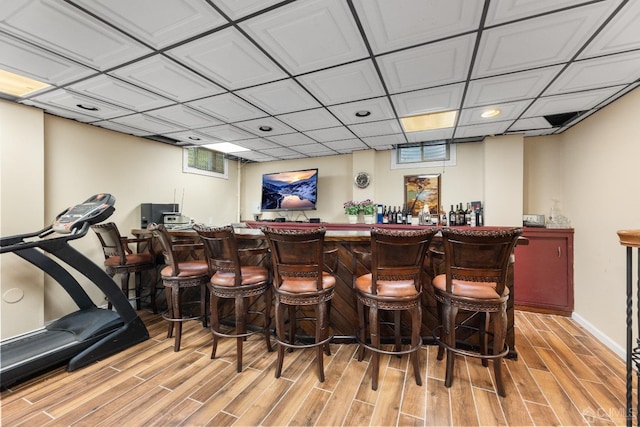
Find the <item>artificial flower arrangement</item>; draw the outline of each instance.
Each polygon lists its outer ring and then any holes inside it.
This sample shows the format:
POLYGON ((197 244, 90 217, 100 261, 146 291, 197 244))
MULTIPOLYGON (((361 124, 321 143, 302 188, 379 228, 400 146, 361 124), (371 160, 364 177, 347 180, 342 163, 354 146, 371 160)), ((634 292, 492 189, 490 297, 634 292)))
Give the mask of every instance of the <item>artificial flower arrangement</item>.
POLYGON ((374 204, 370 199, 367 199, 359 203, 359 207, 361 212, 365 215, 374 215, 376 212, 376 208, 374 204))
POLYGON ((352 201, 352 200, 348 201, 343 204, 345 214, 352 215, 357 215, 360 211, 365 215, 371 215, 375 214, 376 208, 374 204, 369 198, 361 202, 352 201))
POLYGON ((352 201, 351 200, 346 202, 343 205, 345 214, 350 215, 357 215, 360 209, 359 204, 358 202, 352 201))

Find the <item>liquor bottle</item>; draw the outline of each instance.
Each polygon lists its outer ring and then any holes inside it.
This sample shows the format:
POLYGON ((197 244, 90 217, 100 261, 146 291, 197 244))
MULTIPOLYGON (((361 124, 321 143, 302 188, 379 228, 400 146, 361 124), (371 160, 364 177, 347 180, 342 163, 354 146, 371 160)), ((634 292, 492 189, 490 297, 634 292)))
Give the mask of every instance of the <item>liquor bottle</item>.
POLYGON ((471 224, 471 212, 470 203, 467 203, 467 207, 465 211, 465 224, 468 226, 472 225, 471 224))
POLYGON ((457 204, 456 213, 456 225, 461 226, 463 226, 465 223, 464 217, 464 213, 462 209, 462 204, 461 202, 458 206, 457 204))
POLYGON ((397 214, 395 206, 394 206, 389 217, 389 223, 391 223, 395 224, 397 219, 397 214))
POLYGON ((481 205, 477 210, 476 215, 476 223, 478 227, 484 226, 484 220, 483 209, 481 205))
POLYGON ((403 224, 407 224, 407 208, 405 203, 402 208, 402 219, 401 223, 403 224))
POLYGON ((398 206, 397 209, 396 223, 398 224, 402 224, 403 218, 403 213, 400 206, 398 206))
POLYGON ((376 223, 380 224, 381 223, 383 222, 384 208, 385 207, 381 204, 377 204, 376 207, 376 223))
POLYGON ((472 227, 476 227, 477 225, 477 218, 475 210, 475 209, 472 205, 470 215, 470 221, 469 225, 472 227))
POLYGON ((386 205, 383 210, 383 218, 382 223, 384 224, 388 224, 389 222, 389 209, 386 205))
POLYGON ((412 224, 412 221, 413 217, 412 213, 410 209, 407 209, 406 214, 406 223, 410 225, 412 224))
POLYGON ((455 226, 457 222, 456 221, 456 214, 454 210, 453 205, 451 205, 451 209, 449 212, 449 225, 451 226, 455 226))
POLYGON ((442 227, 446 227, 447 225, 447 215, 442 205, 440 207, 440 224, 442 227))

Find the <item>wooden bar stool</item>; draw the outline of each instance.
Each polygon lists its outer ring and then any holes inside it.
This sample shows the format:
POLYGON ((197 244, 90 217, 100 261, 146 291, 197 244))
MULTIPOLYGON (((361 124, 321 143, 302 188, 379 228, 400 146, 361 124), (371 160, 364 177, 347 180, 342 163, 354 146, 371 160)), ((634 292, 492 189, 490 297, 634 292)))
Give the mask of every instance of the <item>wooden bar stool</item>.
POLYGON ((444 255, 445 273, 436 276, 432 282, 434 293, 440 309, 440 326, 434 329, 433 334, 440 347, 437 360, 442 360, 445 348, 447 355, 445 386, 450 387, 452 383, 455 356, 458 354, 482 359, 483 366, 488 366, 488 360, 493 360, 496 385, 499 396, 506 396, 501 374, 502 359, 510 349, 505 343, 507 324, 506 308, 510 289, 506 286, 509 261, 518 238, 523 232, 518 228, 492 231, 442 228, 444 255), (468 350, 456 342, 456 327, 473 328, 467 323, 455 323, 459 310, 478 313, 484 317, 478 331, 480 335, 480 347, 478 351, 468 350), (492 354, 488 350, 488 335, 487 330, 491 321, 491 314, 497 315, 493 322, 493 335, 492 354))
POLYGON ((237 372, 242 372, 242 359, 243 341, 248 337, 261 331, 264 335, 268 352, 272 352, 269 329, 271 319, 272 293, 270 274, 267 268, 257 265, 241 265, 241 258, 256 257, 268 260, 268 248, 251 248, 239 249, 234 231, 232 226, 214 227, 208 227, 197 223, 193 228, 202 240, 209 269, 213 273, 208 284, 210 301, 210 324, 213 335, 213 341, 211 359, 215 358, 219 337, 236 338, 237 372), (235 300, 235 333, 224 333, 220 331, 220 322, 218 310, 218 302, 220 298, 235 300), (257 330, 247 331, 247 320, 248 314, 258 314, 264 317, 263 325, 257 330), (250 310, 247 303, 250 298, 264 296, 264 307, 261 311, 250 310))
MULTIPOLYGON (((142 281, 141 274, 144 270, 150 273, 150 303, 153 313, 157 313, 156 298, 156 265, 151 238, 129 238, 121 235, 115 223, 110 222, 101 224, 95 224, 90 227, 96 234, 101 244, 105 258, 104 264, 106 273, 112 277, 119 274, 121 287, 124 294, 129 298, 129 279, 132 272, 135 276, 135 291, 136 309, 141 310, 141 297, 142 281), (140 253, 132 251, 130 244, 139 244, 146 243, 146 250, 140 253)), ((109 300, 107 308, 111 309, 112 304, 109 300)))
POLYGON ((271 251, 274 276, 273 281, 275 296, 275 310, 278 351, 278 357, 275 375, 278 379, 282 371, 285 349, 315 347, 318 378, 320 382, 324 382, 323 349, 329 355, 329 342, 333 337, 329 332, 328 304, 333 296, 336 281, 333 275, 323 270, 324 262, 324 255, 323 251, 325 228, 321 227, 310 230, 294 230, 263 227, 262 231, 266 237, 271 251), (296 342, 296 324, 302 320, 315 321, 315 340, 309 344, 296 342), (296 311, 299 306, 312 306, 316 317, 296 317, 296 311), (285 307, 289 310, 289 326, 288 341, 285 328, 285 307))
POLYGON ((174 243, 165 227, 161 224, 149 224, 148 228, 157 239, 162 249, 166 265, 161 271, 161 275, 167 301, 167 311, 161 315, 169 322, 167 338, 171 338, 175 331, 175 338, 174 351, 179 351, 181 343, 182 323, 186 321, 201 319, 203 326, 207 327, 206 308, 206 285, 209 281, 211 276, 207 262, 203 260, 181 260, 179 256, 181 252, 192 253, 196 250, 203 249, 203 244, 187 243, 174 243), (192 303, 200 303, 200 314, 189 313, 184 310, 182 301, 183 291, 195 287, 200 287, 200 299, 192 303))
POLYGON ((379 358, 380 354, 391 354, 395 355, 410 354, 411 356, 416 384, 422 385, 420 372, 419 351, 422 345, 422 340, 420 335, 421 320, 422 269, 425 256, 432 238, 437 231, 436 228, 404 231, 373 228, 371 232, 371 273, 362 275, 356 278, 354 284, 357 300, 359 326, 356 338, 360 346, 358 360, 363 361, 365 348, 372 351, 372 390, 378 390, 379 358), (393 312, 393 340, 395 344, 394 350, 382 350, 381 345, 381 323, 380 316, 380 310, 393 312), (411 319, 411 336, 409 349, 402 350, 401 315, 402 311, 409 311, 411 319), (367 322, 365 316, 364 306, 369 307, 368 326, 370 345, 367 343, 367 322))

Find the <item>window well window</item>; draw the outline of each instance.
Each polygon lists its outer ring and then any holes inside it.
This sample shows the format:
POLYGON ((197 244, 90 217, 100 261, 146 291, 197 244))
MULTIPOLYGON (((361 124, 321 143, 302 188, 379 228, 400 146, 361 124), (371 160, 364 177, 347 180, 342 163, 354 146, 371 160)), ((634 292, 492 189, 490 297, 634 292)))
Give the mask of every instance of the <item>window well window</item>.
POLYGON ((411 144, 406 144, 400 145, 393 151, 392 158, 392 168, 430 167, 431 166, 451 166, 455 165, 456 157, 456 144, 452 144, 447 141, 444 140, 440 141, 433 141, 411 144))
POLYGON ((189 147, 184 149, 183 154, 183 172, 187 173, 191 173, 204 175, 221 178, 227 178, 228 161, 223 153, 202 147, 189 147))

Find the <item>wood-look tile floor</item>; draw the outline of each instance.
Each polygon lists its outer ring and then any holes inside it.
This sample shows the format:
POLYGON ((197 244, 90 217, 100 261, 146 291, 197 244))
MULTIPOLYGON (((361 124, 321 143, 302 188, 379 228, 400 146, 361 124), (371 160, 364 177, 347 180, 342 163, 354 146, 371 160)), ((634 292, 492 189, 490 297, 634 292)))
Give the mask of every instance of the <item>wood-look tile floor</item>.
POLYGON ((235 340, 221 340, 216 360, 210 360, 211 333, 196 322, 186 322, 181 352, 173 352, 173 339, 166 339, 166 323, 157 315, 141 313, 152 339, 102 361, 70 373, 61 368, 14 386, 1 394, 1 426, 168 426, 235 425, 239 426, 274 425, 360 426, 425 425, 625 425, 625 363, 570 318, 516 311, 516 346, 519 360, 506 360, 503 371, 507 392, 506 399, 495 394, 491 368, 484 368, 477 359, 457 358, 454 384, 450 389, 444 388, 444 361, 436 361, 437 347, 425 346, 421 351, 424 386, 416 386, 412 373, 406 374, 408 358, 382 357, 379 390, 372 392, 368 360, 357 362, 355 345, 331 345, 332 356, 325 356, 325 383, 317 381, 313 350, 286 353, 282 378, 274 378, 276 353, 265 353, 262 335, 252 336, 245 344, 244 371, 235 373, 235 340))

